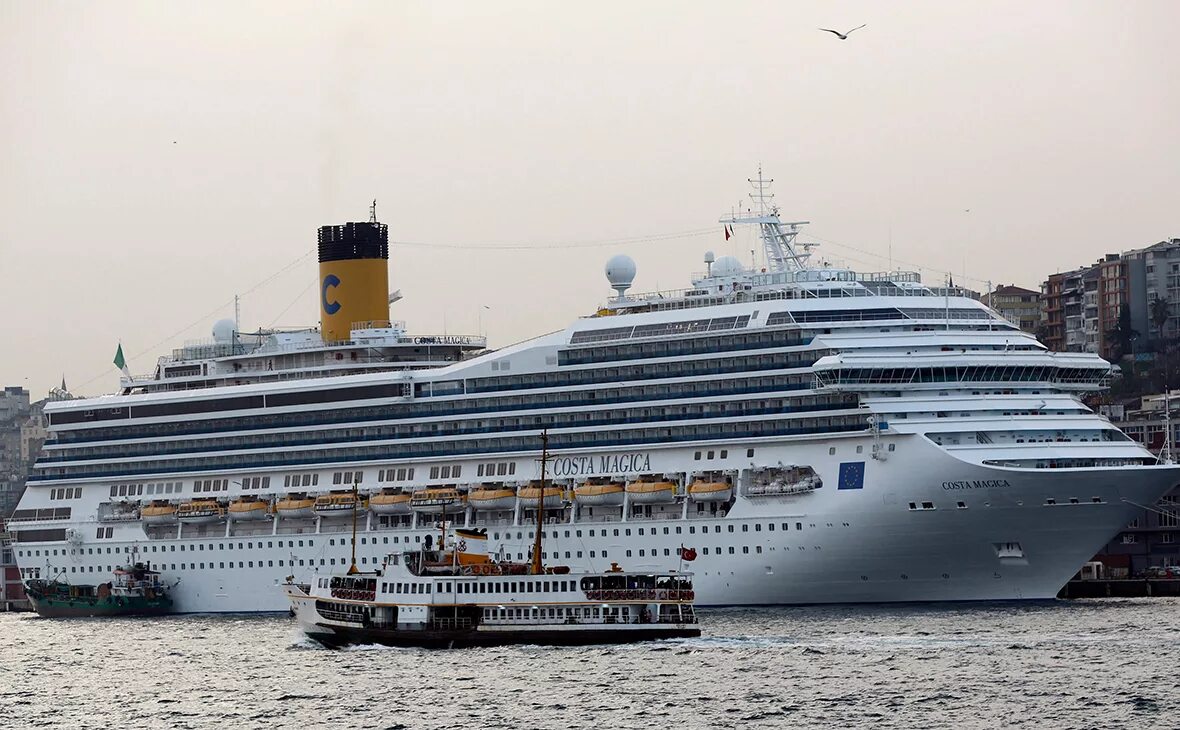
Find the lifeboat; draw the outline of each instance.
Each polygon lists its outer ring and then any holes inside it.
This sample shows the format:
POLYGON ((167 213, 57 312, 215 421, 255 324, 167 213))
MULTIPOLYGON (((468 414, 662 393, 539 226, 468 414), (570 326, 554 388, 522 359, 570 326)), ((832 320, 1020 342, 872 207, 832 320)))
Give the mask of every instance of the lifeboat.
POLYGON ((166 524, 175 523, 177 519, 177 506, 165 500, 154 500, 149 505, 145 506, 141 509, 141 519, 146 524, 166 524))
POLYGON ((315 500, 303 494, 289 494, 275 502, 275 513, 281 518, 291 519, 300 518, 309 518, 314 516, 315 500))
MULTIPOLYGON (((522 507, 536 509, 538 502, 541 497, 541 487, 530 486, 521 488, 518 493, 522 507)), ((556 509, 562 507, 562 489, 554 486, 548 486, 544 488, 544 509, 556 509)))
POLYGON ((574 488, 575 499, 580 505, 595 506, 619 506, 623 504, 625 491, 624 486, 618 483, 600 484, 586 483, 574 488))
POLYGON ((222 521, 225 516, 225 509, 214 499, 195 499, 191 501, 181 503, 176 510, 176 516, 181 522, 193 524, 210 523, 222 521))
POLYGON ((507 510, 513 510, 516 502, 516 492, 510 488, 478 488, 471 491, 468 496, 468 503, 473 509, 486 511, 507 510))
POLYGON ((315 499, 313 511, 317 515, 323 517, 333 517, 350 516, 354 513, 361 514, 368 510, 368 502, 364 497, 356 498, 352 492, 337 492, 319 496, 315 499))
POLYGON ((241 497, 232 501, 228 507, 228 515, 231 520, 260 520, 270 518, 269 503, 261 498, 251 496, 249 497, 241 497))
POLYGON ((410 504, 412 511, 431 514, 439 514, 460 512, 464 510, 466 506, 465 497, 456 489, 452 487, 444 487, 440 488, 430 488, 418 490, 412 493, 410 504))
POLYGON ((369 499, 369 507, 375 514, 382 515, 409 514, 410 510, 411 495, 392 489, 383 489, 380 493, 372 495, 369 499))
POLYGON ((693 502, 727 502, 732 498, 733 490, 732 485, 724 482, 714 482, 699 480, 689 485, 688 493, 693 502))
POLYGON ((629 496, 632 504, 645 504, 668 503, 675 501, 676 487, 674 483, 666 481, 637 481, 626 485, 626 492, 629 496))

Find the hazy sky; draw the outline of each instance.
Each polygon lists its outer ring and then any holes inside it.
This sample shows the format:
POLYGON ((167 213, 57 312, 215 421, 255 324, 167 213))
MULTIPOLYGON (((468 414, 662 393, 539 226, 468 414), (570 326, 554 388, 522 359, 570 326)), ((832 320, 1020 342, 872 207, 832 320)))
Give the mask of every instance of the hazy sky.
POLYGON ((317 323, 315 228, 366 217, 373 197, 393 239, 434 246, 391 246, 391 285, 407 296, 392 312, 419 332, 475 332, 480 318, 494 346, 564 327, 610 295, 601 266, 613 253, 628 252, 638 263, 636 290, 685 287, 707 249, 749 257, 749 236, 725 243, 717 219, 740 199, 759 162, 773 178, 784 218, 811 220, 810 233, 827 241, 816 255, 864 271, 885 270, 891 241, 895 266, 923 269, 928 282, 950 269, 961 283, 1012 282, 1035 288, 1047 273, 1180 234, 1180 89, 1175 48, 1180 2, 685 3, 621 2, 241 3, 65 3, 0 1, 0 253, 6 309, 0 325, 0 384, 25 385, 39 398, 65 374, 72 389, 93 395, 117 387, 111 359, 120 338, 134 372, 150 372, 158 356, 190 339, 204 338, 242 292, 242 328, 317 323), (709 234, 579 249, 568 245, 706 230, 709 234), (849 28, 868 23, 844 43, 816 27, 849 28), (488 250, 511 242, 554 249, 488 250))

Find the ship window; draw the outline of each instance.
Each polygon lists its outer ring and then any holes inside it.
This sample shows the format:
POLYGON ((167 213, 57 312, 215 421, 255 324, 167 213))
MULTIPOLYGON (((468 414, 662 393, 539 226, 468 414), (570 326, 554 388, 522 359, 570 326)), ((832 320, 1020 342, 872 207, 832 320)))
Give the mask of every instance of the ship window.
POLYGON ((432 466, 430 470, 430 479, 437 479, 439 476, 439 466, 432 466))
POLYGON ((747 448, 747 458, 752 458, 754 455, 754 450, 753 448, 749 448, 748 450, 747 448))
POLYGON ((725 448, 720 451, 720 458, 724 459, 728 457, 728 452, 725 448))
POLYGON ((701 458, 701 453, 700 451, 696 451, 695 453, 694 451, 694 460, 700 460, 701 458))
POLYGON ((477 477, 482 477, 484 474, 484 464, 480 463, 482 464, 478 464, 477 469, 477 477))

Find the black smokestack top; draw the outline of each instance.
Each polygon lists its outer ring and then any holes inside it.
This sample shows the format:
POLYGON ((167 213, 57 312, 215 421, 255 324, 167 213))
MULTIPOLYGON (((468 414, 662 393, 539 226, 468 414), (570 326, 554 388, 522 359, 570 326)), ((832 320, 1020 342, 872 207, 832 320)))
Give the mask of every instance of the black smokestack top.
POLYGON ((386 224, 367 222, 352 222, 341 225, 320 227, 318 235, 318 259, 320 263, 332 261, 362 259, 381 259, 388 260, 388 228, 386 224))

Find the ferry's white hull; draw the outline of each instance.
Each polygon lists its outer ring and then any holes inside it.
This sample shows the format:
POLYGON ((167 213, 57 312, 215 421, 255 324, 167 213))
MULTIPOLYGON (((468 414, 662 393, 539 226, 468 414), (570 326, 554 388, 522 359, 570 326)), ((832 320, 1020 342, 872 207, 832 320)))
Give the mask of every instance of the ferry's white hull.
MULTIPOLYGON (((1180 480, 1180 468, 1163 466, 1028 470, 968 464, 917 436, 901 436, 886 461, 869 458, 871 440, 858 438, 758 445, 758 454, 774 462, 810 463, 825 480, 822 489, 776 498, 738 498, 727 514, 702 512, 690 501, 686 518, 562 522, 545 524, 547 562, 600 572, 616 561, 631 570, 666 570, 679 568, 678 548, 695 547, 698 557, 692 565, 699 606, 1034 599, 1048 599, 1146 504, 1152 504, 1180 480), (865 463, 863 487, 839 489, 839 464, 852 461, 865 463), (909 509, 910 504, 933 503, 930 509, 909 509)), ((311 526, 298 533, 262 531, 250 535, 150 540, 138 525, 126 526, 140 533, 133 539, 92 541, 92 524, 78 524, 70 554, 51 558, 44 546, 21 545, 16 559, 22 568, 64 570, 70 580, 93 582, 110 579, 105 571, 116 562, 104 548, 135 549, 170 581, 181 579, 173 592, 178 612, 287 611, 286 599, 277 587, 288 575, 301 582, 348 564, 350 531, 336 524, 317 534, 311 526)), ((416 547, 439 528, 425 519, 418 528, 362 530, 355 549, 362 570, 370 568, 388 554, 416 547)), ((529 525, 474 523, 489 530, 489 550, 526 555, 530 544, 529 525)), ((690 467, 692 446, 650 452, 653 472, 690 467)))

